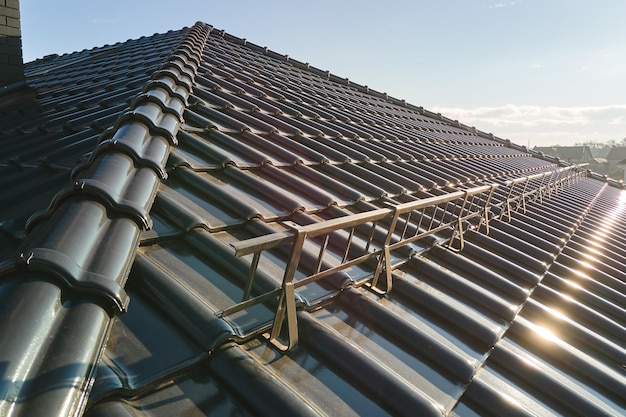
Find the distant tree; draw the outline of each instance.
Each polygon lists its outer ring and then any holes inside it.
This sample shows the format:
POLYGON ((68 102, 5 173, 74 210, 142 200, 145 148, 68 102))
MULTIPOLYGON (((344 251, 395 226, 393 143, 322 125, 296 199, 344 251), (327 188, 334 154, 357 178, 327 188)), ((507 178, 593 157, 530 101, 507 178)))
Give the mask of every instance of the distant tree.
POLYGON ((587 146, 591 148, 602 148, 608 146, 606 143, 598 142, 592 140, 589 140, 581 142, 577 142, 573 145, 578 146, 587 146))
POLYGON ((599 142, 591 140, 581 142, 577 142, 573 145, 578 146, 587 146, 591 148, 599 149, 607 147, 620 146, 626 145, 626 137, 619 142, 614 139, 610 139, 605 142, 599 142))

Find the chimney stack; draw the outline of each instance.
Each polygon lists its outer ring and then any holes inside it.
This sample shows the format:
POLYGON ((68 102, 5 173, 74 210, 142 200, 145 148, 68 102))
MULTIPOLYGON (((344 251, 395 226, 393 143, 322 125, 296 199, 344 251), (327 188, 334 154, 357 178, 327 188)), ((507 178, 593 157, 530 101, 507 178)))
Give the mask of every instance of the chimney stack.
POLYGON ((0 88, 25 80, 23 65, 21 36, 20 21, 19 0, 0 0, 0 88))

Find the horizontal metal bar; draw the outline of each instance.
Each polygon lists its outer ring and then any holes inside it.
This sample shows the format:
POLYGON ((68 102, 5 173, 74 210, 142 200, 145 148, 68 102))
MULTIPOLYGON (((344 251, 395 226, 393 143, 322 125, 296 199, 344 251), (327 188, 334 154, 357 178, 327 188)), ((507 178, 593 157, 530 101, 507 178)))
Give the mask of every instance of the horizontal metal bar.
POLYGON ((350 215, 298 227, 298 231, 307 233, 307 236, 311 238, 333 232, 338 230, 361 225, 370 222, 378 221, 383 219, 393 211, 389 208, 383 208, 367 212, 350 215))
POLYGON ((230 244, 235 250, 235 257, 241 257, 253 253, 273 248, 283 243, 291 241, 295 238, 295 233, 291 231, 287 231, 283 232, 279 232, 268 234, 238 242, 234 242, 230 244))
POLYGON ((220 318, 228 316, 241 311, 247 308, 266 301, 273 297, 277 297, 280 293, 282 289, 278 288, 269 292, 236 304, 223 310, 216 312, 215 315, 220 318))
POLYGON ((580 164, 558 169, 557 170, 539 173, 524 177, 517 178, 513 180, 506 181, 504 185, 509 186, 514 185, 522 183, 526 181, 531 181, 540 178, 544 176, 551 175, 568 171, 574 171, 576 174, 586 168, 588 164, 580 164))
MULTIPOLYGON (((360 225, 368 222, 372 222, 381 220, 394 211, 389 207, 337 218, 302 226, 294 226, 297 231, 306 233, 309 239, 315 237, 341 229, 360 225)), ((283 243, 294 239, 295 233, 290 231, 274 233, 253 238, 243 241, 231 243, 231 245, 235 250, 235 256, 239 257, 260 251, 270 249, 283 243)), ((489 185, 475 187, 466 191, 461 191, 400 204, 394 207, 401 215, 410 211, 422 209, 461 198, 482 193, 487 191, 493 186, 489 185)))
POLYGON ((296 281, 294 281, 294 288, 299 288, 310 283, 318 280, 350 267, 364 262, 369 259, 374 258, 383 250, 381 249, 374 252, 368 253, 336 266, 329 268, 317 273, 296 281))

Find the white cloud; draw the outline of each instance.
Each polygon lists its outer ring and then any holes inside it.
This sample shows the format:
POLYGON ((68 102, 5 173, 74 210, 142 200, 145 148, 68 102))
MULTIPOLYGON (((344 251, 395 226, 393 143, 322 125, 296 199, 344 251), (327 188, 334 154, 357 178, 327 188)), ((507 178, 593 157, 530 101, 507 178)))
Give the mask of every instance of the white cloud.
POLYGON ((620 139, 626 135, 626 105, 586 106, 570 107, 517 105, 509 104, 503 106, 470 108, 436 107, 428 110, 440 113, 449 118, 458 120, 465 125, 475 126, 480 130, 487 132, 492 132, 497 136, 510 139, 520 144, 554 145, 552 144, 571 145, 577 142, 591 140, 601 142, 620 139))
POLYGON ((490 9, 496 8, 500 8, 512 6, 520 2, 518 1, 511 1, 507 2, 500 2, 492 4, 489 6, 486 7, 490 9))
POLYGON ((508 104, 500 107, 457 108, 437 107, 432 110, 443 114, 450 118, 459 120, 466 124, 477 123, 488 123, 495 126, 526 126, 530 127, 544 125, 585 125, 603 120, 607 123, 619 119, 624 122, 623 114, 626 113, 626 105, 589 106, 583 107, 549 107, 508 104))

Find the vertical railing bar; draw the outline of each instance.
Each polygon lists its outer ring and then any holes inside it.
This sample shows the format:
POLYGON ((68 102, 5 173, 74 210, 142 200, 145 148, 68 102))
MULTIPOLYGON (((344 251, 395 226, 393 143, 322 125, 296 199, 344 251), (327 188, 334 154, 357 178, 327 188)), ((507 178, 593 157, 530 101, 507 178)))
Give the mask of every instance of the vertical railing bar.
POLYGON ((372 224, 372 229, 370 234, 365 248, 365 252, 368 252, 371 245, 373 241, 374 236, 378 221, 373 221, 372 224))
POLYGON ((511 197, 513 190, 514 184, 515 183, 511 182, 509 190, 504 202, 505 208, 504 206, 500 217, 501 221, 504 217, 504 213, 506 212, 508 218, 508 222, 512 221, 511 220, 511 197))
MULTIPOLYGON (((449 215, 449 216, 452 219, 447 223, 451 223, 450 224, 455 221, 455 217, 456 217, 460 216, 463 211, 463 205, 459 205, 458 203, 458 199, 452 203, 452 207, 448 212, 448 205, 446 205, 446 210, 449 215), (458 210, 458 216, 457 213, 457 208, 458 210)), ((467 198, 467 194, 466 193, 465 198, 467 198)), ((445 221, 445 217, 443 220, 445 221)))
MULTIPOLYGON (((484 199, 480 196, 482 196, 482 192, 480 195, 474 195, 471 200, 470 207, 467 211, 468 211, 468 215, 474 216, 475 212, 481 214, 484 206, 483 201, 484 203, 484 199)), ((480 224, 480 217, 478 221, 480 224)))
POLYGON ((562 177, 562 174, 564 174, 564 171, 559 170, 554 173, 554 177, 552 180, 551 194, 552 196, 552 192, 557 193, 558 191, 559 183, 562 177))
POLYGON ((507 200, 511 203, 509 204, 510 208, 509 213, 509 222, 511 218, 511 214, 513 211, 517 211, 517 206, 519 202, 519 197, 517 193, 516 188, 518 188, 516 183, 513 183, 511 189, 511 196, 509 200, 507 200))
POLYGON ((384 257, 385 255, 385 259, 386 285, 385 292, 388 292, 392 290, 392 269, 390 252, 389 245, 387 245, 384 249, 385 252, 384 257))
POLYGON ((470 197, 468 192, 466 190, 464 195, 463 202, 460 206, 460 210, 458 215, 455 220, 451 221, 451 225, 453 222, 455 225, 448 244, 448 249, 453 249, 453 242, 458 232, 460 244, 458 251, 462 251, 464 247, 463 224, 463 218, 462 214, 470 197))
POLYGON ((484 220, 485 226, 485 235, 489 235, 490 230, 489 225, 489 219, 490 205, 496 186, 492 185, 490 189, 484 202, 483 208, 483 213, 478 225, 477 230, 480 231, 480 226, 484 220))
POLYGON ((525 213, 526 213, 526 191, 528 186, 530 182, 530 177, 527 177, 525 183, 524 182, 524 187, 522 191, 522 212, 525 213))
POLYGON ((443 222, 437 217, 440 216, 440 213, 445 213, 445 208, 441 206, 444 204, 442 202, 441 205, 436 205, 433 217, 433 223, 431 229, 434 228, 438 227, 443 222))
POLYGON ((327 233, 324 237, 318 256, 315 270, 315 274, 319 273, 321 269, 322 261, 323 257, 325 253, 325 250, 328 244, 329 240, 330 233, 327 233))
POLYGON ((551 173, 546 173, 546 175, 542 175, 540 183, 538 189, 538 194, 537 198, 540 204, 544 203, 543 202, 543 197, 544 181, 547 176, 553 174, 551 173))
POLYGON ((243 296, 242 301, 247 301, 250 297, 253 286, 253 282, 255 277, 259 262, 261 253, 263 251, 259 250, 259 251, 255 252, 251 263, 247 282, 245 287, 243 296))
POLYGON ((550 176, 550 178, 547 185, 546 184, 547 193, 546 193, 548 198, 551 198, 553 193, 553 185, 557 179, 558 177, 558 171, 553 171, 550 176))
POLYGON ((402 233, 400 237, 400 240, 404 240, 410 221, 413 211, 408 212, 408 213, 402 233))
POLYGON ((421 226, 422 228, 422 224, 424 217, 425 213, 425 209, 421 209, 420 212, 420 216, 416 229, 415 236, 419 233, 421 226))
POLYGON ((341 263, 345 263, 349 255, 349 250, 350 252, 351 245, 355 230, 355 226, 350 229, 350 231, 347 244, 341 263))
POLYGON ((445 221, 446 215, 448 212, 448 208, 451 202, 446 202, 444 206, 442 207, 440 207, 442 211, 441 212, 441 216, 439 221, 439 225, 445 224, 445 221))
POLYGON ((544 196, 549 199, 550 197, 551 199, 551 184, 553 183, 554 175, 555 177, 555 172, 550 172, 549 174, 547 183, 544 185, 543 190, 544 188, 543 196, 544 196))
MULTIPOLYGON (((437 213, 437 209, 438 205, 435 205, 433 211, 433 215, 432 213, 431 218, 428 226, 427 231, 431 230, 433 228, 433 224, 435 220, 437 213)), ((424 213, 426 209, 427 208, 424 208, 424 213)))
POLYGON ((456 210, 459 206, 457 203, 457 199, 453 201, 447 202, 444 207, 444 208, 441 219, 441 223, 445 224, 448 223, 445 218, 454 218, 456 210))
POLYGON ((488 192, 484 196, 482 192, 479 197, 478 195, 478 201, 476 204, 476 211, 478 212, 482 212, 483 208, 484 208, 486 203, 485 203, 491 191, 491 187, 488 192))
POLYGON ((480 197, 478 194, 474 194, 476 195, 473 195, 469 203, 469 207, 465 210, 469 213, 467 214, 470 215, 474 212, 474 208, 476 208, 478 212, 481 208, 480 204, 476 203, 476 200, 481 201, 480 197))

